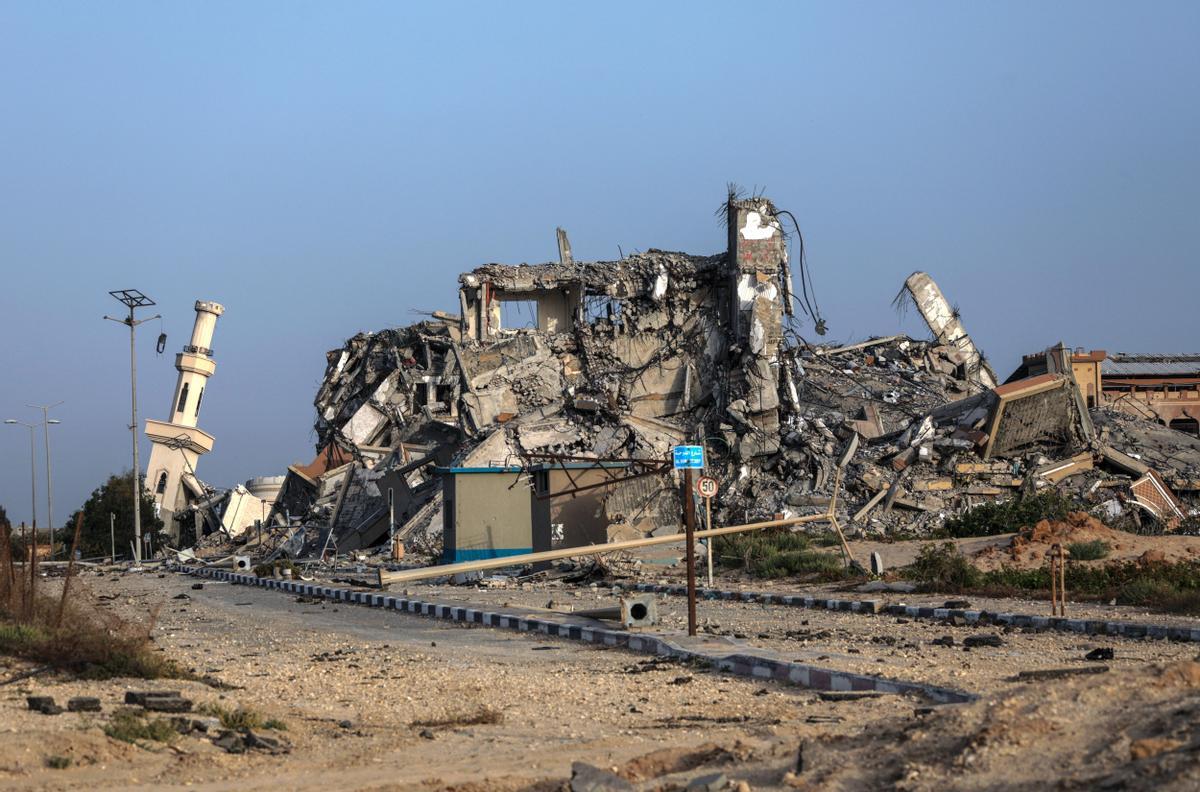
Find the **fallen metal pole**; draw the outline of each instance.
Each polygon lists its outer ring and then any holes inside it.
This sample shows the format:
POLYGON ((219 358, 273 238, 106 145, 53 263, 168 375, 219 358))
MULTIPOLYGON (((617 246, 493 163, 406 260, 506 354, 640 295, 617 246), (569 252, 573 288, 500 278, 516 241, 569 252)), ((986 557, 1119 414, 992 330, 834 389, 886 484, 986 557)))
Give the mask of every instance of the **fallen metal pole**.
MULTIPOLYGON (((650 546, 683 542, 688 538, 684 533, 666 535, 594 545, 575 547, 488 559, 433 566, 410 570, 394 571, 377 570, 379 586, 446 576, 459 573, 530 564, 567 558, 601 554, 650 546)), ((719 536, 777 527, 784 527, 814 522, 829 521, 830 514, 823 513, 813 515, 724 527, 693 532, 693 539, 719 536)))
POLYGON ((586 610, 574 611, 570 612, 572 616, 596 619, 620 620, 622 615, 622 610, 620 606, 605 607, 586 610))

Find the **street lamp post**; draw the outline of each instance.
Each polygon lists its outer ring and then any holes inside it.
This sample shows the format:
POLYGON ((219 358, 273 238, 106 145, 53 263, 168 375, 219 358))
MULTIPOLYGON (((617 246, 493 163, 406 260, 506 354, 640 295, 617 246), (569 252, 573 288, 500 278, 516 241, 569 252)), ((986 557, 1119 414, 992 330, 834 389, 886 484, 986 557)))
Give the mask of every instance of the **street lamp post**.
POLYGON ((35 455, 36 451, 35 438, 35 433, 36 425, 27 423, 14 419, 6 419, 3 423, 11 425, 19 425, 28 428, 30 432, 30 443, 31 455, 30 459, 31 471, 31 507, 32 513, 31 517, 34 542, 35 548, 37 543, 37 532, 36 510, 37 506, 36 489, 36 466, 35 455))
POLYGON ((136 376, 136 360, 135 331, 137 326, 144 322, 161 317, 159 315, 139 320, 135 320, 135 308, 154 306, 154 301, 136 289, 109 291, 109 294, 128 307, 128 316, 123 319, 105 316, 104 319, 128 325, 130 332, 131 408, 131 423, 130 427, 132 442, 133 472, 133 497, 135 566, 140 566, 141 556, 141 528, 140 509, 141 491, 138 432, 136 376))
POLYGON ((54 529, 51 461, 49 437, 49 426, 60 424, 60 420, 48 418, 48 410, 65 403, 62 401, 49 405, 26 405, 32 408, 43 410, 43 423, 45 448, 47 500, 47 524, 51 533, 51 557, 53 557, 53 533, 54 529))

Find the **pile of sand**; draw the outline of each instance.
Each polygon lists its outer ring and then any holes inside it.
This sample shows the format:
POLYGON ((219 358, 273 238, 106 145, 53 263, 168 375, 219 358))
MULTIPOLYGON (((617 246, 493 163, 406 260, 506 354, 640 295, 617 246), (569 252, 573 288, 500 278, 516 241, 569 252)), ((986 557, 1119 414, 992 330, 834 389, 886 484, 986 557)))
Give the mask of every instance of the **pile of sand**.
POLYGON ((1033 527, 1014 536, 1009 544, 985 548, 974 557, 974 563, 981 569, 988 570, 1006 566, 1024 569, 1036 568, 1046 565, 1049 551, 1054 544, 1061 544, 1066 551, 1072 543, 1099 541, 1107 543, 1110 549, 1108 556, 1099 560, 1083 562, 1092 565, 1101 565, 1117 561, 1163 561, 1200 560, 1200 536, 1142 536, 1112 529, 1085 512, 1073 512, 1061 521, 1042 520, 1033 527))

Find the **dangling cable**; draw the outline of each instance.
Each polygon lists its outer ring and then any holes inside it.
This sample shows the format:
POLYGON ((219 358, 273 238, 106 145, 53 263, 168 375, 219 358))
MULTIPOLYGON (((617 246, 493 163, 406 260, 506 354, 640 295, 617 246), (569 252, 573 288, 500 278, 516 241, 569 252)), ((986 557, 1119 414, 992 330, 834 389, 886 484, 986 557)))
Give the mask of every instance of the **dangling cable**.
POLYGON ((816 332, 823 337, 827 331, 827 324, 820 314, 814 287, 811 280, 811 274, 807 263, 804 239, 795 216, 789 211, 776 209, 776 215, 787 215, 795 228, 799 251, 799 265, 802 295, 797 301, 806 314, 813 320, 816 332))

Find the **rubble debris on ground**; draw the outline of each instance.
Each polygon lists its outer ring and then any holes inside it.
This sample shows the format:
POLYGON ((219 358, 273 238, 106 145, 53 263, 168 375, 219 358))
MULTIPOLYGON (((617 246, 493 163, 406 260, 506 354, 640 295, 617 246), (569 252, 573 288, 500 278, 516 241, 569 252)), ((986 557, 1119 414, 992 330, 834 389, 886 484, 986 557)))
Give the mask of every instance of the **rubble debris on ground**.
MULTIPOLYGON (((714 524, 732 524, 815 512, 832 502, 839 456, 851 453, 838 497, 838 521, 859 536, 922 536, 936 529, 948 517, 978 505, 1048 488, 1059 488, 1116 516, 1131 510, 1178 525, 1200 485, 1200 440, 1084 400, 1062 345, 1044 352, 1043 373, 1001 384, 944 296, 927 273, 913 273, 904 287, 934 334, 932 341, 897 335, 844 345, 816 345, 804 340, 793 303, 816 321, 819 314, 790 289, 798 235, 785 233, 784 213, 763 197, 731 197, 722 208, 729 242, 725 251, 708 257, 652 249, 613 261, 581 262, 571 256, 564 232, 559 233, 560 261, 536 265, 487 264, 459 277, 459 314, 437 312, 408 327, 360 333, 327 355, 327 369, 315 399, 317 452, 311 464, 289 467, 265 522, 243 532, 236 542, 269 559, 376 554, 376 562, 399 556, 387 540, 393 534, 407 559, 430 560, 441 555, 447 469, 518 468, 513 486, 535 487, 534 471, 549 458, 630 461, 667 458, 673 444, 700 443, 721 489, 712 503, 714 524)), ((577 478, 604 468, 599 462, 576 474, 564 463, 548 488, 557 547, 679 531, 681 509, 678 482, 671 474, 616 477, 582 492, 577 478)))

